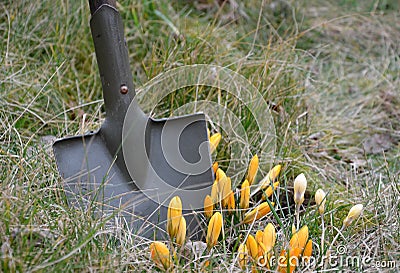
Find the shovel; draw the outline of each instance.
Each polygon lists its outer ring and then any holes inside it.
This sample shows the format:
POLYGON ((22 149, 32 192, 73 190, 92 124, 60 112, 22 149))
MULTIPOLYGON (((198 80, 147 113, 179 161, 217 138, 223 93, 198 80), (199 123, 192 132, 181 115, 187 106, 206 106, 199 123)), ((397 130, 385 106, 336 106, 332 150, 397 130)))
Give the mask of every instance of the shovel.
POLYGON ((159 239, 167 237, 165 226, 169 201, 175 196, 179 196, 183 204, 183 213, 187 222, 189 235, 198 238, 205 236, 198 227, 202 218, 198 216, 198 209, 202 207, 205 196, 210 193, 213 177, 205 116, 201 113, 165 119, 154 119, 146 115, 140 108, 135 98, 135 93, 123 31, 122 19, 116 8, 115 0, 89 0, 91 15, 90 24, 102 85, 106 117, 99 131, 82 135, 64 138, 56 141, 53 146, 54 154, 59 172, 63 179, 65 192, 69 203, 95 212, 97 217, 105 218, 107 223, 113 218, 127 226, 139 236, 159 239))

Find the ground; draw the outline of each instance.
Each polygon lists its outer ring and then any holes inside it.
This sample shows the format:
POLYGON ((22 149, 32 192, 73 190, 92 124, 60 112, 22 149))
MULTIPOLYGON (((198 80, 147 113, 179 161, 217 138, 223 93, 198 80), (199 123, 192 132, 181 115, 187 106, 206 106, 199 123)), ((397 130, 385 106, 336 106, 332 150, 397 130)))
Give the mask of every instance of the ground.
MULTIPOLYGON (((328 192, 326 242, 332 241, 351 205, 361 203, 365 206, 363 216, 339 237, 339 242, 346 245, 348 255, 370 257, 375 263, 397 261, 400 253, 399 211, 400 137, 400 71, 399 54, 400 34, 399 5, 397 1, 318 1, 199 1, 119 1, 118 8, 124 21, 131 68, 136 86, 140 87, 154 77, 173 68, 199 63, 223 66, 241 74, 260 92, 269 106, 277 135, 277 148, 273 158, 261 157, 259 179, 276 163, 283 164, 281 177, 282 195, 291 197, 294 177, 304 171, 309 182, 303 221, 309 225, 311 237, 318 243, 320 231, 312 197, 318 187, 328 192)), ((69 206, 62 190, 62 180, 57 171, 50 144, 54 139, 98 129, 105 116, 95 54, 89 27, 89 9, 86 1, 17 1, 0 3, 1 54, 0 87, 0 153, 2 165, 0 176, 0 242, 1 272, 64 271, 155 271, 155 265, 150 260, 148 246, 150 242, 123 229, 112 229, 95 219, 92 214, 69 206)), ((260 140, 249 111, 241 108, 240 103, 222 90, 204 88, 203 93, 187 88, 170 94, 158 106, 154 116, 168 116, 181 105, 201 99, 218 102, 235 112, 251 140, 244 144, 252 153, 260 153, 260 140)), ((216 248, 213 266, 218 271, 240 270, 227 244, 221 243, 216 248)), ((226 169, 230 159, 230 136, 224 132, 216 159, 226 169)), ((343 271, 377 272, 378 268, 344 267, 343 271)), ((239 226, 226 227, 228 234, 237 234, 239 226)), ((279 217, 291 219, 292 215, 286 208, 279 217)), ((392 265, 379 271, 396 272, 392 265)), ((225 241, 230 242, 238 239, 228 235, 225 241)), ((210 126, 213 132, 219 131, 219 126, 210 126)), ((266 219, 258 225, 264 225, 270 220, 266 219)))

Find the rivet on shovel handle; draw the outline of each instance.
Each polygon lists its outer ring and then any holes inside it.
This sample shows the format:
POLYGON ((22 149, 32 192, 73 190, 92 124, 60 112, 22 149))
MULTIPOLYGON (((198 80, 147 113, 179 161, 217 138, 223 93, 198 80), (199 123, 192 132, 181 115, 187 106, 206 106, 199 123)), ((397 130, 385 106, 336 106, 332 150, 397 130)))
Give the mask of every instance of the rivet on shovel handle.
POLYGON ((127 94, 129 90, 128 91, 128 87, 124 84, 122 84, 120 88, 120 93, 123 94, 127 94))

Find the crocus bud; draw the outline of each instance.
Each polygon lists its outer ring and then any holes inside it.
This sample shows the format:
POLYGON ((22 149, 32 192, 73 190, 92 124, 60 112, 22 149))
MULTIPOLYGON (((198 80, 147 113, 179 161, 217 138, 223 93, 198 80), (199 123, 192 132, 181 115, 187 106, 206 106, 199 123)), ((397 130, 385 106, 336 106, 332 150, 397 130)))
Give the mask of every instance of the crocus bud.
MULTIPOLYGON (((259 219, 267 214, 271 211, 271 209, 268 203, 269 202, 263 202, 254 209, 247 213, 246 213, 242 222, 242 224, 247 224, 259 219)), ((271 202, 271 205, 274 206, 274 202, 271 202)))
POLYGON ((181 217, 177 233, 176 238, 176 243, 181 246, 182 245, 184 244, 186 236, 186 221, 184 217, 181 217))
POLYGON ((270 195, 271 197, 273 193, 279 186, 280 182, 276 182, 271 186, 270 186, 265 190, 263 195, 262 196, 262 200, 266 200, 265 199, 270 197, 270 195))
POLYGON ((223 219, 222 221, 222 216, 220 212, 216 212, 211 218, 209 223, 208 226, 206 241, 208 249, 210 249, 217 244, 218 240, 218 238, 222 229, 223 219))
POLYGON ((273 167, 264 178, 260 181, 261 189, 263 190, 269 186, 270 186, 271 183, 275 181, 275 179, 279 176, 281 169, 282 166, 281 165, 277 165, 273 167))
POLYGON ((276 240, 276 233, 275 228, 272 223, 268 223, 264 230, 263 235, 263 243, 266 249, 266 252, 268 252, 272 250, 275 244, 276 240))
POLYGON ((350 225, 353 221, 359 217, 363 209, 363 205, 362 204, 358 204, 354 206, 350 209, 350 210, 347 216, 344 220, 343 223, 343 227, 345 228, 350 225))
POLYGON ((307 181, 305 176, 302 172, 301 174, 297 176, 294 182, 294 200, 296 204, 296 205, 300 205, 303 203, 304 199, 304 194, 306 190, 307 185, 307 181))
POLYGON ((209 139, 210 145, 210 153, 213 153, 216 149, 221 139, 221 134, 219 133, 218 133, 211 135, 209 139))
POLYGON ((248 180, 250 186, 252 184, 256 176, 258 169, 259 164, 259 160, 257 155, 258 154, 254 155, 250 162, 246 179, 248 180))
POLYGON ((318 189, 316 192, 315 197, 315 201, 318 207, 319 212, 322 216, 324 214, 326 198, 326 194, 325 193, 322 189, 318 189))
POLYGON ((250 190, 249 184, 247 180, 245 180, 242 185, 241 187, 240 198, 240 208, 245 209, 249 208, 250 190))
POLYGON ((164 269, 166 269, 170 268, 171 264, 171 259, 169 251, 167 247, 164 243, 155 241, 157 242, 153 242, 150 246, 150 250, 151 258, 156 264, 158 266, 164 269))
POLYGON ((167 215, 167 231, 172 239, 176 236, 180 222, 182 215, 182 205, 181 200, 178 196, 174 196, 176 197, 172 198, 169 204, 167 215))

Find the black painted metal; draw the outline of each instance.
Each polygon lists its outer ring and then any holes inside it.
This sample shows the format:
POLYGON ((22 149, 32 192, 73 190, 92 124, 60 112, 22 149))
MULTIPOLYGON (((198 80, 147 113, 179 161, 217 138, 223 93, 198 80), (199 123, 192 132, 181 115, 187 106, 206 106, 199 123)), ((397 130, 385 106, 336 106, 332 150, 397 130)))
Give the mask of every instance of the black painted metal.
MULTIPOLYGON (((147 177, 136 177, 136 182, 132 180, 124 162, 121 148, 123 123, 129 106, 133 104, 134 116, 147 124, 147 128, 145 137, 148 154, 136 154, 144 160, 148 157, 157 174, 168 183, 174 184, 184 179, 187 184, 195 186, 200 182, 206 182, 211 185, 213 181, 210 158, 210 169, 202 174, 190 176, 183 175, 168 165, 160 145, 161 130, 166 126, 175 126, 184 124, 191 119, 191 115, 171 119, 153 120, 144 114, 135 101, 135 92, 129 63, 127 47, 124 39, 122 19, 115 7, 115 1, 109 0, 89 1, 92 15, 91 28, 103 91, 104 102, 106 111, 106 118, 99 131, 85 135, 70 137, 56 141, 53 146, 54 153, 59 171, 64 180, 64 186, 69 202, 73 205, 86 208, 90 207, 97 212, 99 217, 107 217, 107 215, 117 215, 139 234, 146 237, 165 238, 165 225, 167 209, 151 200, 138 189, 137 183, 146 184, 147 177)), ((204 115, 196 113, 193 117, 194 122, 183 131, 182 136, 187 136, 179 140, 183 156, 190 162, 199 160, 197 152, 200 144, 207 140, 206 125, 204 115)), ((196 233, 196 239, 205 235, 198 228, 200 220, 192 215, 186 218, 191 234, 196 233)), ((160 194, 154 188, 154 195, 160 194)), ((152 194, 150 188, 147 194, 152 194)), ((131 137, 136 137, 134 132, 131 137)))

